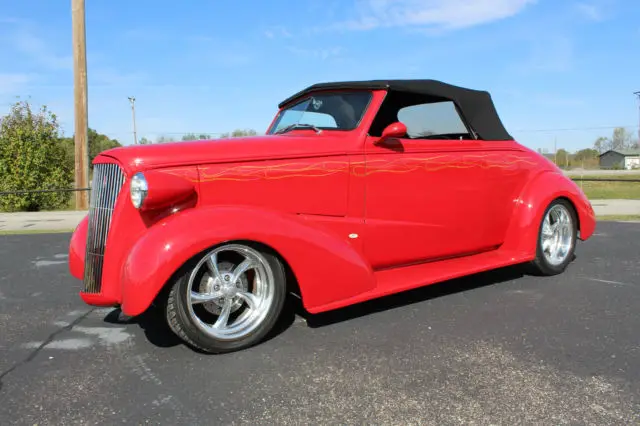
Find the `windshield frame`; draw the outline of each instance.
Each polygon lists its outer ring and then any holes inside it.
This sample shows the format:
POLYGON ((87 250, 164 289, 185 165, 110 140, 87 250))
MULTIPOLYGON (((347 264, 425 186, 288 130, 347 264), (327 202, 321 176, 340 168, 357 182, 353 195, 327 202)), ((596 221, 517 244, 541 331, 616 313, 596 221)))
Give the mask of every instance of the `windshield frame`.
MULTIPOLYGON (((343 94, 362 93, 368 95, 368 98, 359 118, 353 127, 345 128, 315 126, 323 131, 333 131, 346 132, 355 130, 360 127, 370 108, 374 97, 374 92, 369 89, 339 89, 337 90, 319 90, 308 93, 280 109, 274 118, 266 133, 268 135, 275 135, 280 121, 286 112, 315 96, 322 95, 343 94)), ((293 129, 296 130, 313 130, 310 128, 308 129, 293 129)))

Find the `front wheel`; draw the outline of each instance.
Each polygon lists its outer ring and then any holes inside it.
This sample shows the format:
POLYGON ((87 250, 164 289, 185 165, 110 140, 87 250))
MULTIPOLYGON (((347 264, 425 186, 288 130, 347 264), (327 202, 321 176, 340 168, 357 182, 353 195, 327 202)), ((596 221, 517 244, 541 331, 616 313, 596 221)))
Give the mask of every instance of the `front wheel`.
POLYGON ((275 255, 265 250, 260 250, 245 244, 230 243, 219 246, 190 263, 173 283, 168 296, 166 308, 166 315, 170 328, 186 343, 205 352, 220 353, 243 349, 256 344, 266 336, 276 323, 283 308, 286 292, 285 275, 283 265, 275 255))
POLYGON ((577 220, 575 211, 573 207, 567 200, 561 199, 556 199, 547 208, 545 212, 539 228, 536 257, 532 264, 533 268, 533 272, 539 275, 554 275, 562 273, 573 259, 575 249, 577 233, 577 220))

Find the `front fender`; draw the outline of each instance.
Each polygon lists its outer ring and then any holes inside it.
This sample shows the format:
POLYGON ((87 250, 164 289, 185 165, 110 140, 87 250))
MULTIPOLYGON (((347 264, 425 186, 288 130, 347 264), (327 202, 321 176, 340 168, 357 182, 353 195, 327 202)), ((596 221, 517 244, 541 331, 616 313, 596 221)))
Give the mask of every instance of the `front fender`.
POLYGON ((579 236, 581 240, 586 240, 595 232, 596 220, 595 213, 589 201, 583 192, 574 181, 559 172, 543 172, 530 181, 525 187, 519 197, 514 200, 514 205, 512 219, 505 238, 504 250, 513 251, 524 253, 531 259, 535 258, 539 226, 546 208, 555 198, 566 198, 574 205, 578 216, 579 236))
POLYGON ((310 222, 299 216, 251 207, 233 206, 217 206, 188 210, 170 217, 151 227, 135 244, 129 254, 122 271, 122 311, 129 316, 139 315, 148 308, 162 288, 176 271, 195 255, 222 242, 236 240, 249 240, 264 244, 277 251, 289 265, 297 279, 305 308, 310 309, 359 294, 372 289, 376 285, 371 267, 348 241, 315 226, 310 222))
POLYGON ((88 224, 88 215, 86 215, 79 223, 73 233, 70 242, 69 247, 68 262, 69 270, 72 276, 82 281, 84 277, 84 271, 85 255, 88 224))

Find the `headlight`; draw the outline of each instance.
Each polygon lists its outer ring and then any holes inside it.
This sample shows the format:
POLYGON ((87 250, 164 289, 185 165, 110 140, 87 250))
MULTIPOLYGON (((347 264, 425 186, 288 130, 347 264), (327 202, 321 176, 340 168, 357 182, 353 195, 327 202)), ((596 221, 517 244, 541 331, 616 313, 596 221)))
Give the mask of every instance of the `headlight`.
POLYGON ((132 203, 136 209, 140 209, 147 195, 148 191, 148 185, 143 173, 136 173, 133 177, 131 181, 130 188, 130 194, 132 203))

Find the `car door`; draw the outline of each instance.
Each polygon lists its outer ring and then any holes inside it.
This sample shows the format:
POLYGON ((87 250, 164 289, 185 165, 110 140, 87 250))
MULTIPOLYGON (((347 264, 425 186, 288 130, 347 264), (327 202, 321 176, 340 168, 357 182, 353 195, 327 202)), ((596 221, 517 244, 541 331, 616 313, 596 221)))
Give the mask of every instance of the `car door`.
POLYGON ((467 132, 452 102, 430 102, 398 108, 396 116, 408 129, 406 137, 383 139, 374 132, 367 139, 365 149, 365 253, 374 268, 379 269, 470 254, 492 249, 499 245, 502 237, 490 218, 496 207, 491 205, 490 185, 494 185, 500 172, 491 166, 492 160, 481 141, 473 139, 467 132))

